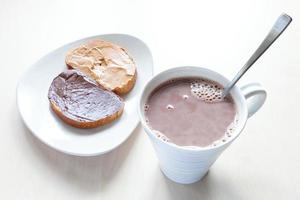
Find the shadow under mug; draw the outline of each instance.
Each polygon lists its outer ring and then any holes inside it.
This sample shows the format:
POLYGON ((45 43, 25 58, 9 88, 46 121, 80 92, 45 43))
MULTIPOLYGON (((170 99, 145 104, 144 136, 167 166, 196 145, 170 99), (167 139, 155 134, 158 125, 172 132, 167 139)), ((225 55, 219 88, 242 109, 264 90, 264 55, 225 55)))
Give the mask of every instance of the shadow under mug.
POLYGON ((151 141, 156 152, 162 172, 170 179, 175 182, 183 184, 189 184, 199 181, 208 171, 211 165, 215 162, 218 157, 239 135, 242 131, 246 123, 248 118, 252 116, 264 104, 266 97, 266 91, 257 83, 252 83, 239 88, 236 86, 233 87, 230 93, 234 101, 236 107, 238 120, 235 129, 235 131, 230 138, 218 145, 201 148, 192 148, 180 146, 169 142, 166 142, 158 138, 148 125, 145 120, 144 106, 149 96, 156 87, 169 80, 177 78, 191 77, 208 79, 219 83, 224 86, 230 81, 216 72, 205 68, 185 66, 170 69, 162 72, 153 77, 145 86, 139 99, 138 110, 139 116, 144 129, 151 141))

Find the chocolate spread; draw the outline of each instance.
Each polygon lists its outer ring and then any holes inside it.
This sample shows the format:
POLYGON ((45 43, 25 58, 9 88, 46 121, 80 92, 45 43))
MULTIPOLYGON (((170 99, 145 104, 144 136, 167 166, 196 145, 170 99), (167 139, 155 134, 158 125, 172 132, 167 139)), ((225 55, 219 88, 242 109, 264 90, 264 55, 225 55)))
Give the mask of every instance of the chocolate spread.
POLYGON ((97 83, 86 76, 75 70, 67 70, 58 75, 53 81, 49 89, 48 95, 49 101, 55 104, 62 112, 65 116, 74 120, 85 122, 89 122, 98 120, 112 115, 117 112, 123 108, 124 104, 121 98, 112 92, 105 89, 97 84, 97 83))

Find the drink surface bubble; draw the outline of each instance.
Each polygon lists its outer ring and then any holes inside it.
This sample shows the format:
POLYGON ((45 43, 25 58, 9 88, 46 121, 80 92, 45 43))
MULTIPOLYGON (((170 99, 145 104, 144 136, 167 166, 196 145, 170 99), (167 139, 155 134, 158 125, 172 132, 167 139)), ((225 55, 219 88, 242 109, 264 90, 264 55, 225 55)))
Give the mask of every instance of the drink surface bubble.
POLYGON ((191 93, 196 97, 203 101, 211 103, 218 102, 222 101, 222 90, 223 90, 220 85, 217 84, 210 81, 199 79, 197 80, 193 80, 190 85, 191 89, 191 93))

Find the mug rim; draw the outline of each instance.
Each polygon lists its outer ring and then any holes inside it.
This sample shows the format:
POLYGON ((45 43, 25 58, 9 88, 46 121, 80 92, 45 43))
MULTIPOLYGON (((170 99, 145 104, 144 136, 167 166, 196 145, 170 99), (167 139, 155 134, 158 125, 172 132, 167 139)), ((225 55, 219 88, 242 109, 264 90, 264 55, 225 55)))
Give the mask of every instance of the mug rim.
MULTIPOLYGON (((238 111, 242 112, 243 117, 239 112, 238 123, 237 127, 235 131, 235 132, 231 138, 222 143, 215 146, 197 147, 193 148, 190 146, 181 146, 171 142, 168 142, 158 138, 150 127, 145 121, 145 117, 141 110, 141 102, 146 89, 154 80, 156 78, 165 74, 171 73, 171 72, 179 70, 198 70, 205 71, 209 73, 215 74, 221 77, 228 82, 230 81, 227 78, 215 71, 211 70, 207 68, 195 66, 178 66, 180 67, 176 67, 165 70, 160 72, 149 79, 144 86, 142 91, 139 96, 138 103, 138 113, 140 120, 141 123, 147 134, 148 135, 157 141, 168 146, 175 148, 179 150, 191 152, 201 152, 211 150, 215 150, 223 147, 230 144, 232 142, 240 135, 244 128, 246 124, 248 117, 248 111, 246 103, 246 100, 240 89, 240 88, 235 85, 232 89, 232 91, 237 91, 242 104, 242 109, 238 111), (245 120, 240 120, 240 119, 244 119, 245 120)), ((207 78, 205 77, 201 77, 196 75, 195 77, 203 78, 207 78)), ((224 85, 217 81, 215 82, 217 82, 222 85, 224 85)), ((182 78, 183 78, 188 76, 182 76, 182 78)), ((149 92, 151 93, 153 90, 149 92)))

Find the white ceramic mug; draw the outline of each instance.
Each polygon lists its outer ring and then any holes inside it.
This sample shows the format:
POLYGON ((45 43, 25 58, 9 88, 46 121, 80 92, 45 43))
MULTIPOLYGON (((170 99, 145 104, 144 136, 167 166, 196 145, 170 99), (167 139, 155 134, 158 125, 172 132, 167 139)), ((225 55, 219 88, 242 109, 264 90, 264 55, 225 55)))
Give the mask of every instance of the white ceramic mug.
POLYGON ((178 183, 187 184, 198 181, 206 174, 210 167, 216 160, 221 153, 237 138, 242 131, 246 123, 248 118, 252 116, 263 104, 266 98, 266 92, 258 83, 252 83, 240 88, 234 86, 230 93, 236 105, 238 121, 235 130, 231 138, 216 146, 212 146, 201 148, 192 148, 180 146, 169 142, 166 142, 158 138, 148 125, 145 120, 144 106, 149 96, 154 89, 166 81, 176 78, 187 77, 199 77, 208 79, 219 83, 224 86, 230 81, 216 72, 200 67, 178 67, 176 68, 170 69, 160 73, 153 77, 146 85, 143 90, 139 100, 138 110, 141 122, 145 131, 151 140, 158 157, 161 170, 168 178, 178 183))

